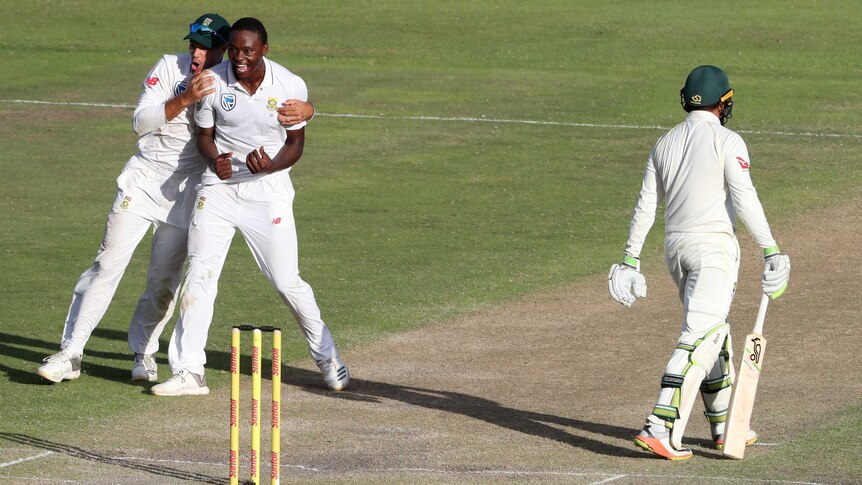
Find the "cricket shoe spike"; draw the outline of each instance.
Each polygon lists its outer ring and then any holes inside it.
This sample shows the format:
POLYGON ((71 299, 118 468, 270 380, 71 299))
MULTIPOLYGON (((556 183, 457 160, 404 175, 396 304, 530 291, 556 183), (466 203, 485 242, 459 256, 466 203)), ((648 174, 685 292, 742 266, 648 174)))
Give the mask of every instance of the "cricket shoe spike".
POLYGON ((163 383, 153 386, 150 390, 151 393, 158 396, 206 395, 210 393, 206 383, 205 377, 188 371, 183 369, 168 380, 163 383))
POLYGON ((43 359, 43 363, 36 371, 37 375, 53 383, 58 383, 64 380, 70 380, 80 378, 81 360, 82 356, 69 354, 64 350, 43 359))
POLYGON ((330 359, 320 360, 316 362, 321 371, 323 379, 327 386, 334 391, 341 391, 346 387, 350 379, 349 369, 340 358, 336 351, 330 359))
POLYGON ((131 371, 131 381, 139 381, 154 382, 158 380, 157 365, 152 355, 136 353, 134 359, 134 365, 131 371))
POLYGON ((678 450, 673 447, 670 442, 670 431, 662 425, 651 424, 647 424, 639 434, 634 439, 634 443, 641 448, 658 456, 671 460, 685 460, 691 458, 692 454, 691 450, 683 448, 678 450))

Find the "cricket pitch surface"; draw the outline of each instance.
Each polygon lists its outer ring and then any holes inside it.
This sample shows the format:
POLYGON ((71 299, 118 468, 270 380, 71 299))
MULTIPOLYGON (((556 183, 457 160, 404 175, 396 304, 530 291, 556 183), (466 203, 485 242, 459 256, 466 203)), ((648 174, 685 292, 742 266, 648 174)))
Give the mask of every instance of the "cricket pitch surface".
MULTIPOLYGON (((764 332, 770 343, 751 422, 762 442, 748 450, 742 462, 726 460, 712 447, 701 402, 696 403, 684 442, 696 455, 685 463, 664 462, 636 448, 631 442, 656 399, 662 370, 678 336, 680 305, 662 260, 644 261, 650 296, 627 309, 609 299, 604 273, 572 286, 538 294, 342 352, 353 377, 346 392, 327 392, 312 361, 288 362, 283 388, 282 483, 573 483, 577 484, 710 483, 860 483, 862 478, 831 467, 826 457, 806 463, 790 458, 779 468, 769 455, 780 455, 812 429, 828 426, 835 413, 862 402, 862 367, 855 358, 860 344, 859 272, 849 256, 862 246, 862 198, 846 204, 773 227, 775 236, 793 263, 789 291, 769 307, 764 332)), ((68 440, 49 441, 9 432, 0 433, 0 483, 53 483, 122 484, 227 483, 229 385, 215 387, 209 396, 152 399, 152 407, 145 415, 131 415, 121 422, 94 422, 86 429, 70 430, 68 440)), ((747 234, 743 234, 740 281, 731 315, 734 341, 737 345, 751 329, 759 300, 760 253, 747 234)), ((269 422, 263 421, 261 481, 268 484, 269 422)), ((249 432, 245 421, 241 438, 241 477, 247 476, 249 432)), ((248 420, 248 393, 241 402, 241 419, 248 420)), ((265 371, 263 405, 269 403, 265 371)), ((560 259, 579 257, 576 251, 560 259)), ((736 366, 740 351, 734 344, 736 366)))

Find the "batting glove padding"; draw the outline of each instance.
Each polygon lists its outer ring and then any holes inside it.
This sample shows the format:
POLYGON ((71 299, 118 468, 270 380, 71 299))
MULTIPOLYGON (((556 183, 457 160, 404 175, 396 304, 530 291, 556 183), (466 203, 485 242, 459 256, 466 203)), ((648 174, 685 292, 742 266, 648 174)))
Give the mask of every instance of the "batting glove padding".
POLYGON ((775 300, 782 295, 787 288, 791 270, 790 260, 789 256, 779 253, 777 247, 764 249, 765 257, 765 266, 762 278, 762 291, 775 300))
POLYGON ((632 305, 637 297, 645 298, 647 294, 647 288, 645 278, 637 270, 630 266, 625 264, 614 264, 611 267, 608 277, 608 286, 610 295, 613 299, 627 307, 632 305))

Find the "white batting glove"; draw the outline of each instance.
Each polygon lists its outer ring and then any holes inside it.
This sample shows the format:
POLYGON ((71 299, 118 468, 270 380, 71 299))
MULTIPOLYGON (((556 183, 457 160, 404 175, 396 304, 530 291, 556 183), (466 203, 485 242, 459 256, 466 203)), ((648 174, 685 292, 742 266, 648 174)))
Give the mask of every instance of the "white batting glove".
POLYGON ((615 264, 611 266, 608 278, 608 286, 610 295, 613 299, 627 307, 630 307, 638 297, 645 298, 647 294, 647 288, 645 277, 639 273, 639 260, 627 254, 626 253, 622 264, 615 264))
POLYGON ((788 255, 781 254, 777 245, 769 248, 764 249, 764 259, 765 268, 762 277, 762 291, 772 299, 776 299, 784 293, 787 287, 791 271, 790 259, 788 255))

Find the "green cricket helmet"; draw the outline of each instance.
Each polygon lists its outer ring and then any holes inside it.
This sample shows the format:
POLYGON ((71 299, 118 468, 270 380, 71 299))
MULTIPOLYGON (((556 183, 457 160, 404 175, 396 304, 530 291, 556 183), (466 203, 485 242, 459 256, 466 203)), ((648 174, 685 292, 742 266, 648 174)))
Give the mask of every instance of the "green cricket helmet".
POLYGON ((723 126, 732 116, 733 97, 734 92, 731 88, 726 74, 718 67, 710 65, 704 65, 696 68, 688 75, 686 82, 680 93, 680 102, 686 112, 701 109, 708 109, 722 102, 724 106, 719 117, 723 126))

